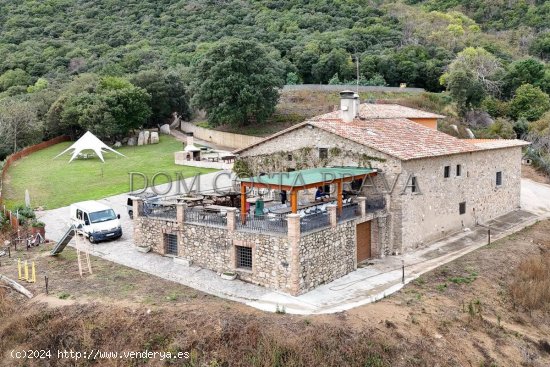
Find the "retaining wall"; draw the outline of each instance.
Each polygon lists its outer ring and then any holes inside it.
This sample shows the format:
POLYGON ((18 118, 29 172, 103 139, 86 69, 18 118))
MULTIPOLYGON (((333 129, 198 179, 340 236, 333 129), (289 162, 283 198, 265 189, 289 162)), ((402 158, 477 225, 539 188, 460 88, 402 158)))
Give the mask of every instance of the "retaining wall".
POLYGON ((192 132, 195 138, 223 146, 236 149, 240 149, 259 142, 262 138, 254 136, 245 135, 226 132, 218 131, 200 127, 188 122, 182 121, 180 127, 183 132, 192 132))

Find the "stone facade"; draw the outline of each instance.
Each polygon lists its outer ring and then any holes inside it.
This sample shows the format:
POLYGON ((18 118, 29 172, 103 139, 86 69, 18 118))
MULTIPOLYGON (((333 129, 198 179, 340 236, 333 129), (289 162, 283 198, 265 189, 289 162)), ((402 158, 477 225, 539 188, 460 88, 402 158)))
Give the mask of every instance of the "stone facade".
POLYGON ((403 248, 408 249, 420 246, 441 238, 451 233, 480 224, 519 208, 520 204, 521 172, 521 147, 487 150, 469 153, 429 158, 404 162, 402 180, 409 175, 415 175, 420 190, 420 194, 413 194, 408 189, 402 200, 402 214, 403 248), (502 185, 496 186, 497 171, 502 173, 502 185), (444 166, 450 167, 450 177, 444 178, 444 166), (465 214, 459 214, 459 203, 465 203, 465 214), (457 176, 457 165, 460 165, 460 176, 457 176))
POLYGON ((236 272, 240 279, 274 289, 290 292, 289 277, 289 244, 286 236, 272 236, 258 233, 230 231, 226 228, 217 228, 204 225, 185 223, 179 245, 179 256, 189 260, 194 264, 213 270, 219 273, 230 271, 236 272), (252 247, 253 265, 252 270, 237 269, 235 256, 236 246, 252 247))
MULTIPOLYGON (((457 231, 481 223, 519 208, 520 197, 521 147, 516 146, 408 160, 404 161, 310 125, 305 126, 276 136, 241 152, 239 158, 254 175, 264 172, 284 172, 287 168, 300 169, 328 166, 369 166, 377 169, 380 173, 362 187, 363 195, 370 197, 382 195, 386 199, 388 216, 382 234, 387 242, 378 245, 379 256, 401 253, 419 247, 457 231), (412 176, 416 178, 421 193, 411 193, 412 176), (502 172, 503 184, 497 188, 495 184, 496 172, 502 172), (451 178, 443 178, 444 166, 450 166, 451 178), (319 159, 319 148, 327 149, 327 158, 319 159), (466 201, 466 214, 459 214, 459 205, 466 201), (461 165, 461 177, 456 177, 456 165, 461 165)), ((312 196, 311 192, 299 194, 305 196, 312 196)))
POLYGON ((340 224, 334 228, 313 232, 304 235, 300 240, 299 257, 300 255, 300 289, 308 291, 339 278, 351 272, 356 269, 356 220, 351 220, 340 224))
POLYGON ((241 229, 237 230, 235 211, 228 211, 226 227, 185 222, 185 207, 178 205, 176 218, 172 219, 148 217, 139 215, 140 200, 134 200, 135 211, 134 224, 134 239, 137 247, 150 247, 152 251, 166 256, 166 234, 177 235, 178 242, 177 257, 186 260, 191 264, 210 269, 218 273, 231 271, 237 273, 240 279, 276 290, 295 295, 300 294, 341 277, 356 269, 357 265, 356 234, 356 225, 365 221, 372 221, 371 245, 373 254, 384 250, 375 246, 388 243, 385 233, 386 214, 383 210, 375 214, 365 212, 365 200, 360 200, 360 214, 356 217, 337 223, 335 207, 331 211, 331 220, 328 226, 305 233, 300 233, 300 216, 293 214, 288 215, 288 233, 259 233, 241 229), (237 268, 236 253, 237 246, 252 248, 252 269, 241 269, 237 268))

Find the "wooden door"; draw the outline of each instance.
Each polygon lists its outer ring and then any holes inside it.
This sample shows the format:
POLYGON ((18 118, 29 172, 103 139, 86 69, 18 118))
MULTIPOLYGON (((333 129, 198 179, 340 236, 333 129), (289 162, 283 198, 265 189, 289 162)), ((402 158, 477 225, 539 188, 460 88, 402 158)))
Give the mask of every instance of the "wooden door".
POLYGON ((371 222, 367 221, 359 224, 356 226, 357 248, 357 262, 359 263, 367 259, 371 258, 371 222))

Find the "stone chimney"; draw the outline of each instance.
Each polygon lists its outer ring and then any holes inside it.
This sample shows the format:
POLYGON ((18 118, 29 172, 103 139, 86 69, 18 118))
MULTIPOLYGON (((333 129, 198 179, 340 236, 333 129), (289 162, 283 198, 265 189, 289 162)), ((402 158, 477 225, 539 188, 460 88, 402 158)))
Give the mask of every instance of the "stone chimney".
POLYGON ((194 145, 194 134, 191 132, 187 132, 186 135, 187 136, 186 141, 187 139, 186 144, 183 150, 188 152, 191 151, 200 151, 200 149, 194 145))
POLYGON ((191 132, 187 132, 186 135, 187 136, 186 141, 187 139, 186 144, 189 146, 194 146, 194 134, 191 132))
POLYGON ((359 108, 359 97, 356 93, 352 91, 347 90, 340 92, 340 109, 341 117, 344 122, 352 122, 358 114, 359 108))

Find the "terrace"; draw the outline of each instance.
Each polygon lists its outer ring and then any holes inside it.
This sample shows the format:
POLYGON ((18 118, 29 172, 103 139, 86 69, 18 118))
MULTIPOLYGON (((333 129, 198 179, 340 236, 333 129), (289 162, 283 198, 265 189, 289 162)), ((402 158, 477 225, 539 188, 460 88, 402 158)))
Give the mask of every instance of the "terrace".
POLYGON ((325 228, 384 208, 386 205, 384 197, 365 198, 343 190, 344 183, 364 179, 369 175, 376 175, 376 171, 368 168, 344 167, 342 168, 323 168, 273 174, 241 179, 241 193, 228 193, 232 200, 223 201, 223 205, 215 205, 224 195, 219 193, 210 195, 205 193, 194 197, 178 197, 167 200, 144 201, 141 207, 140 215, 154 219, 178 222, 178 208, 181 208, 180 219, 184 223, 230 229, 237 231, 281 235, 286 235, 289 230, 289 215, 294 214, 302 234, 325 228), (315 188, 323 187, 327 185, 335 185, 336 197, 323 197, 318 200, 310 200, 300 197, 301 192, 315 188), (275 202, 276 193, 285 191, 289 192, 290 203, 275 202), (240 209, 233 206, 233 202, 240 202, 240 209))

